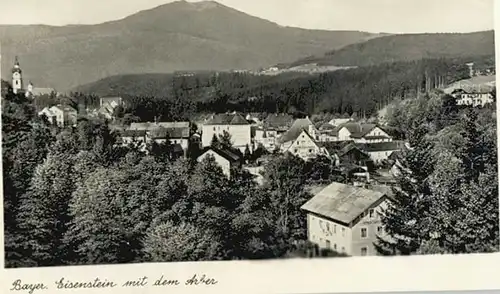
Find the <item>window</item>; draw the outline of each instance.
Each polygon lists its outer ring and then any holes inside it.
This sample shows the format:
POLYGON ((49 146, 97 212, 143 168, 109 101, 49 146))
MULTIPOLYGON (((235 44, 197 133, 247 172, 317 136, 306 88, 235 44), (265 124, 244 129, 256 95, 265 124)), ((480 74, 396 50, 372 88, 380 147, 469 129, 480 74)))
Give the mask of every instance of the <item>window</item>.
POLYGON ((312 153, 312 149, 309 149, 309 153, 312 153))
POLYGON ((366 256, 368 252, 368 251, 367 247, 362 247, 361 250, 361 256, 366 256))
POLYGON ((337 244, 334 244, 333 249, 336 250, 337 250, 337 244))
POLYGON ((294 149, 294 153, 297 153, 297 149, 294 149))
POLYGON ((345 251, 345 247, 342 247, 341 250, 342 253, 346 252, 345 251))
POLYGON ((361 228, 361 238, 366 238, 367 236, 367 228, 361 228))
POLYGON ((337 226, 335 224, 333 230, 334 234, 336 234, 336 228, 337 226))
POLYGON ((342 236, 345 237, 345 228, 342 228, 342 236))
POLYGON ((370 209, 369 212, 369 216, 371 219, 374 215, 374 209, 370 209))
POLYGON ((330 228, 329 223, 326 223, 326 227, 328 232, 330 232, 330 228))
POLYGON ((377 228, 377 233, 382 233, 382 228, 383 227, 379 226, 377 228))
POLYGON ((326 247, 329 249, 331 249, 331 244, 329 240, 326 240, 326 247))

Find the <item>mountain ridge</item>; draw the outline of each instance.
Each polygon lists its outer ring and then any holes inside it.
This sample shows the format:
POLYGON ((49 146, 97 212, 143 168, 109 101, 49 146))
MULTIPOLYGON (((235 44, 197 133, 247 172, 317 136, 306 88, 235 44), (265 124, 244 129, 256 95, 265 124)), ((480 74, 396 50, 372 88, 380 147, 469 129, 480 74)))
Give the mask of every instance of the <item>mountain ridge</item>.
MULTIPOLYGON (((14 57, 19 56, 25 79, 33 81, 36 87, 53 87, 62 91, 113 75, 122 74, 167 73, 182 70, 209 70, 252 69, 266 67, 278 62, 290 62, 297 59, 379 36, 364 32, 311 30, 280 26, 273 22, 249 15, 216 2, 194 3, 183 1, 176 1, 138 12, 118 20, 114 20, 98 24, 84 25, 51 26, 43 25, 21 26, 0 26, 0 39, 2 43, 2 67, 10 69, 13 65, 14 57)), ((1 78, 11 80, 6 69, 1 78)))

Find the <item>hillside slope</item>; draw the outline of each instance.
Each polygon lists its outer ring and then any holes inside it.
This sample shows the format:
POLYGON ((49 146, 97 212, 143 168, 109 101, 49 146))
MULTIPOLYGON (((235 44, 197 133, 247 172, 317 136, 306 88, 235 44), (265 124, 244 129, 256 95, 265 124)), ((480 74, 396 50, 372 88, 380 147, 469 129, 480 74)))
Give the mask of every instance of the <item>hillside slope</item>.
MULTIPOLYGON (((379 36, 369 33, 349 31, 322 31, 283 27, 269 21, 254 17, 212 1, 193 3, 178 1, 137 13, 123 19, 95 25, 76 25, 57 27, 37 25, 29 26, 0 26, 0 39, 2 43, 2 67, 9 69, 12 65, 15 55, 18 55, 26 78, 34 82, 35 86, 46 87, 50 86, 62 91, 115 74, 166 73, 178 70, 196 70, 253 69, 267 66, 279 62, 290 62, 302 57, 322 53, 333 48, 337 48, 379 36)), ((10 71, 6 70, 1 72, 3 78, 10 79, 10 71)))
POLYGON ((460 34, 456 33, 392 35, 369 40, 362 43, 352 44, 339 49, 330 51, 323 55, 311 56, 283 66, 289 67, 313 63, 317 63, 321 65, 352 66, 361 66, 372 65, 389 62, 419 60, 425 58, 458 58, 473 55, 481 56, 486 55, 490 55, 494 56, 494 35, 493 31, 486 31, 482 32, 460 34))

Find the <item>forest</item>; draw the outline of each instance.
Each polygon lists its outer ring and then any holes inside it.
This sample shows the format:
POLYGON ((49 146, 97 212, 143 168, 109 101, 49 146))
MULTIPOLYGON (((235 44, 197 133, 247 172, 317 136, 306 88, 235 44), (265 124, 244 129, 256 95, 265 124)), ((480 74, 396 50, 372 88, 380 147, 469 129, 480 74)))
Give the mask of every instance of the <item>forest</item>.
POLYGON ((36 116, 33 103, 21 95, 14 95, 11 90, 2 101, 3 166, 6 263, 7 267, 19 267, 142 262, 250 259, 286 257, 306 238, 305 217, 298 208, 309 198, 307 187, 313 181, 328 181, 333 172, 329 171, 330 164, 305 162, 295 156, 281 155, 268 162, 264 169, 265 185, 257 186, 252 175, 242 169, 236 169, 229 180, 213 160, 198 163, 191 157, 174 159, 152 145, 149 154, 138 151, 133 144, 126 146, 116 145, 117 136, 106 123, 80 120, 77 127, 68 129, 57 129, 36 116), (279 186, 287 188, 278 190, 279 186))
MULTIPOLYGON (((196 114, 203 113, 233 111, 271 113, 281 112, 301 116, 322 113, 342 114, 346 113, 350 115, 355 113, 362 117, 369 117, 390 103, 393 99, 411 97, 465 78, 469 78, 469 71, 465 63, 471 60, 478 62, 488 62, 493 56, 476 56, 469 58, 443 59, 425 59, 417 61, 387 63, 319 74, 287 73, 274 76, 257 75, 249 73, 202 73, 190 75, 165 75, 165 82, 161 83, 161 75, 134 76, 113 77, 103 80, 87 87, 82 87, 72 96, 120 95, 127 99, 128 105, 122 112, 139 121, 151 121, 156 117, 163 120, 179 120, 188 119, 196 114)), ((92 104, 93 102, 80 99, 80 103, 92 104)))

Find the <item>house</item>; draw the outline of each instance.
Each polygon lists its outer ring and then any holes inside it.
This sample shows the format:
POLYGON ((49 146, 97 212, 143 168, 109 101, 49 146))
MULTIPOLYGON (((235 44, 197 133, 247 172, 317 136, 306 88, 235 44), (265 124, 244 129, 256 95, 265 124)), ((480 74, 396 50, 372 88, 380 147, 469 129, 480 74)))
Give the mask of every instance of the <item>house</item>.
POLYGON ((380 190, 369 189, 334 182, 315 194, 315 196, 305 203, 301 208, 307 215, 307 228, 308 240, 313 243, 317 244, 320 248, 324 248, 354 256, 358 256, 377 255, 374 244, 378 236, 384 237, 385 234, 380 216, 381 212, 388 206, 390 199, 384 192, 380 190))
POLYGON ((137 143, 140 150, 145 151, 147 142, 146 131, 144 130, 134 130, 128 129, 123 131, 121 135, 122 143, 123 145, 127 146, 131 144, 132 143, 137 143))
POLYGON ((390 156, 393 152, 402 150, 404 147, 403 142, 399 141, 392 141, 388 142, 368 143, 360 143, 356 144, 358 148, 369 154, 372 161, 379 164, 383 161, 388 160, 390 156))
POLYGON ((274 151, 278 146, 277 142, 277 138, 288 130, 292 126, 293 122, 293 116, 286 114, 269 114, 263 121, 261 125, 256 128, 254 134, 254 141, 256 145, 260 144, 269 151, 274 151))
POLYGON ((305 130, 308 134, 313 140, 317 140, 316 136, 318 132, 314 125, 308 117, 295 120, 289 129, 284 133, 277 138, 277 143, 282 152, 286 152, 299 136, 305 130))
POLYGON ((362 150, 354 143, 350 143, 339 150, 338 153, 339 159, 342 164, 348 164, 352 165, 361 166, 372 167, 373 161, 368 153, 362 150))
POLYGON ((129 131, 144 132, 145 134, 145 139, 146 143, 153 142, 153 141, 159 144, 165 143, 167 138, 171 144, 180 151, 186 152, 189 147, 189 143, 191 135, 190 132, 190 122, 145 122, 143 123, 132 123, 128 129, 129 131))
POLYGON ((487 91, 465 91, 461 89, 452 92, 452 94, 456 99, 456 104, 458 105, 478 107, 479 106, 483 107, 486 105, 494 102, 493 96, 491 92, 487 91))
POLYGON ((60 127, 72 126, 76 126, 77 122, 77 111, 70 106, 58 105, 54 105, 56 106, 46 107, 39 112, 39 116, 44 115, 48 120, 52 124, 54 124, 60 127))
POLYGON ((100 99, 100 106, 98 110, 98 114, 103 117, 110 120, 114 119, 114 117, 115 109, 119 106, 123 106, 124 104, 123 99, 120 97, 103 97, 101 98, 100 99))
POLYGON ((216 163, 221 167, 224 174, 230 178, 231 176, 231 170, 236 167, 241 167, 242 163, 242 158, 240 154, 238 154, 232 150, 226 149, 222 149, 207 147, 197 159, 197 162, 201 162, 208 157, 213 157, 216 163))
POLYGON ((338 126, 335 132, 337 137, 337 140, 342 141, 353 140, 357 143, 369 143, 384 142, 388 142, 392 141, 392 137, 378 125, 369 123, 348 122, 338 126))
POLYGON ((225 114, 216 114, 203 123, 202 130, 202 146, 206 147, 210 146, 214 135, 219 136, 223 135, 224 131, 228 132, 231 135, 232 145, 243 153, 247 145, 250 149, 252 146, 251 129, 251 125, 240 113, 227 113, 225 114))
POLYGON ((317 144, 315 139, 305 130, 302 130, 294 141, 289 145, 287 149, 281 150, 284 152, 288 152, 303 159, 304 160, 308 160, 316 157, 322 155, 330 157, 330 155, 325 148, 324 148, 319 144, 317 144))

